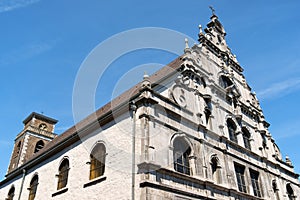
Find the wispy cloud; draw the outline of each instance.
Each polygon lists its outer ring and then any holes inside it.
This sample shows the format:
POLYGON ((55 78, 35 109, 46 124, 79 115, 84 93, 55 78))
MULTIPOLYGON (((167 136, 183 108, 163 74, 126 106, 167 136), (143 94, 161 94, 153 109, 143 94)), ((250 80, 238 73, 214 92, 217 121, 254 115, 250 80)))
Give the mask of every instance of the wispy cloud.
POLYGON ((5 140, 0 140, 0 145, 1 147, 6 146, 10 146, 14 143, 12 142, 10 142, 5 140))
POLYGON ((279 125, 274 125, 272 133, 276 140, 284 140, 288 138, 297 137, 297 139, 300 135, 299 127, 300 121, 300 119, 296 119, 279 125))
POLYGON ((28 6, 35 3, 39 2, 41 0, 1 0, 0 3, 0 13, 5 12, 12 11, 12 10, 28 6))
POLYGON ((257 94, 260 99, 269 99, 283 96, 291 93, 295 91, 300 89, 300 78, 295 78, 297 79, 292 79, 276 83, 271 85, 270 87, 258 92, 257 94))
POLYGON ((2 55, 0 57, 0 65, 4 65, 13 64, 18 62, 23 61, 38 55, 47 51, 51 49, 55 46, 56 42, 57 41, 46 41, 48 42, 43 42, 35 43, 23 46, 20 47, 20 48, 2 55))

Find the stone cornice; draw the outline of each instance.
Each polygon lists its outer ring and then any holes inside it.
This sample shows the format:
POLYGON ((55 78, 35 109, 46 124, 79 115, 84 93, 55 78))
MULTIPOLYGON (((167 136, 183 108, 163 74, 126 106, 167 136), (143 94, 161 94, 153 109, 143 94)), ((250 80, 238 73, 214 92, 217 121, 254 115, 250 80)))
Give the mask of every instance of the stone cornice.
MULTIPOLYGON (((273 165, 279 167, 288 174, 289 174, 294 177, 298 177, 299 175, 282 167, 277 163, 273 162, 274 161, 263 159, 265 158, 261 156, 254 152, 243 147, 238 144, 231 141, 226 137, 224 135, 220 135, 214 132, 209 130, 204 126, 200 124, 198 124, 188 119, 181 115, 179 117, 179 118, 184 121, 188 121, 191 125, 192 123, 194 128, 198 126, 203 132, 206 132, 206 134, 210 134, 216 137, 218 137, 225 143, 226 143, 234 149, 239 149, 240 151, 238 152, 250 155, 255 159, 258 160, 264 160, 265 163, 269 165, 273 165)), ((210 146, 234 157, 244 161, 245 162, 249 164, 253 164, 252 163, 242 158, 238 157, 233 152, 226 150, 225 152, 222 148, 217 147, 210 143, 205 139, 196 137, 192 134, 184 132, 188 137, 193 138, 198 141, 202 140, 201 141, 210 146)), ((179 130, 176 126, 172 126, 171 123, 166 123, 163 121, 161 121, 154 116, 148 114, 144 114, 140 117, 146 117, 149 119, 169 128, 177 133, 178 131, 182 132, 182 130, 179 130)), ((175 115, 179 115, 179 114, 174 111, 164 107, 165 110, 167 110, 175 115)), ((162 100, 166 100, 168 98, 166 98, 161 95, 154 95, 157 97, 162 100)), ((171 105, 175 104, 177 103, 172 102, 168 99, 168 100, 169 101, 165 103, 171 103, 171 105)), ((254 165, 263 170, 264 170, 264 168, 260 166, 254 165)), ((277 176, 277 175, 272 172, 268 170, 268 172, 273 174, 277 176)), ((157 102, 158 104, 157 100, 152 102, 157 102)), ((289 165, 284 164, 287 166, 289 165)))
POLYGON ((31 125, 30 125, 25 128, 27 129, 25 129, 18 134, 15 140, 16 142, 24 133, 28 132, 26 131, 32 132, 37 134, 48 138, 51 139, 55 138, 57 135, 57 134, 50 132, 49 131, 38 128, 31 125))
POLYGON ((216 46, 206 38, 204 34, 200 34, 199 37, 198 41, 204 46, 205 46, 215 55, 221 59, 224 60, 224 56, 222 55, 227 55, 227 64, 231 66, 236 72, 240 74, 244 71, 242 67, 237 63, 230 58, 227 52, 222 51, 216 46))
MULTIPOLYGON (((218 191, 222 192, 226 192, 230 195, 234 194, 237 195, 244 197, 248 199, 264 199, 262 198, 256 197, 252 195, 245 193, 239 191, 234 188, 229 188, 221 184, 216 184, 210 180, 204 178, 192 176, 177 172, 175 170, 162 167, 153 163, 151 163, 143 162, 138 165, 139 171, 139 173, 143 173, 145 174, 150 173, 154 174, 158 173, 165 174, 169 176, 183 181, 184 182, 189 182, 193 183, 197 185, 198 184, 200 188, 204 191, 208 188, 209 187, 216 189, 218 191)), ((195 198, 206 199, 216 200, 218 198, 208 195, 204 192, 202 194, 200 193, 195 194, 194 192, 190 192, 187 190, 182 190, 182 188, 177 188, 171 185, 167 185, 162 183, 149 180, 145 180, 141 181, 140 186, 141 187, 148 187, 165 190, 173 192, 173 193, 182 194, 195 198)))

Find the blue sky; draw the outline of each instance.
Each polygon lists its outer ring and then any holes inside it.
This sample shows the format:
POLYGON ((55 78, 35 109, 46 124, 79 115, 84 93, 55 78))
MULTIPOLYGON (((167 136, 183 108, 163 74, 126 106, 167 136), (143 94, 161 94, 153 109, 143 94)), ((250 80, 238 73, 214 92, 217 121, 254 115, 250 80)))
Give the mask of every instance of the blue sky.
MULTIPOLYGON (((72 107, 72 93, 74 81, 81 64, 94 47, 112 35, 134 28, 147 27, 161 27, 179 31, 197 40, 198 24, 206 25, 211 14, 208 6, 213 5, 227 32, 227 42, 245 70, 244 74, 250 86, 257 93, 267 121, 271 123, 270 130, 282 152, 283 156, 289 155, 295 167, 296 172, 300 173, 300 157, 296 154, 299 152, 300 134, 298 128, 300 121, 298 102, 300 102, 300 15, 299 11, 300 5, 298 0, 281 1, 273 0, 254 0, 250 1, 226 0, 161 1, 145 1, 53 0, 0 0, 0 24, 1 28, 0 47, 0 89, 1 93, 0 114, 0 151, 2 155, 0 161, 0 180, 5 175, 15 137, 23 128, 22 122, 32 111, 41 112, 59 120, 56 132, 61 133, 73 124, 72 107)), ((158 63, 167 64, 177 56, 168 53, 152 50, 146 50, 141 52, 131 53, 122 57, 111 65, 116 69, 108 73, 108 78, 104 80, 105 88, 102 93, 98 92, 96 96, 96 108, 108 101, 115 84, 120 76, 132 67, 146 63, 158 63)), ((181 45, 184 49, 184 41, 174 41, 181 45)))

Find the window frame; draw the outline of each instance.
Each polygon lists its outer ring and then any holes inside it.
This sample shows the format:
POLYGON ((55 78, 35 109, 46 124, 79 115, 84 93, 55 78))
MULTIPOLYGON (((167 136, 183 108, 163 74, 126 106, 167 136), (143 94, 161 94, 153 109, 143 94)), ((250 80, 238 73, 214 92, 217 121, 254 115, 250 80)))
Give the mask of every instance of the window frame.
POLYGON ((219 160, 217 156, 215 155, 211 157, 211 162, 210 160, 212 175, 213 181, 217 183, 218 184, 222 183, 221 182, 221 170, 220 172, 221 167, 219 163, 219 160))
POLYGON ((256 170, 249 169, 251 182, 252 187, 254 195, 254 196, 258 197, 262 197, 262 193, 259 181, 259 172, 255 171, 256 170))
POLYGON ((22 147, 22 141, 19 141, 15 149, 14 156, 14 157, 18 157, 20 155, 22 147))
POLYGON ((245 177, 245 166, 235 163, 234 165, 236 177, 238 189, 241 193, 242 192, 247 193, 247 187, 245 177))
POLYGON ((233 120, 230 118, 229 117, 226 121, 227 125, 227 128, 229 136, 230 141, 237 143, 238 143, 237 137, 236 133, 237 127, 233 120))
POLYGON ((39 183, 38 182, 39 178, 37 174, 35 175, 34 175, 30 182, 30 187, 28 188, 29 192, 28 200, 34 200, 36 196, 37 188, 39 183))
POLYGON ((69 161, 66 157, 61 163, 59 167, 59 174, 57 175, 58 179, 57 186, 57 190, 59 190, 65 188, 66 188, 68 182, 69 170, 70 170, 69 165, 69 161))
POLYGON ((272 189, 274 194, 276 198, 276 200, 280 200, 279 195, 279 191, 276 180, 272 180, 272 189))
POLYGON ((92 180, 99 177, 103 176, 105 172, 105 166, 106 152, 106 148, 104 144, 102 143, 97 143, 93 149, 90 155, 90 169, 89 180, 92 180))
POLYGON ((45 144, 43 140, 39 140, 36 144, 35 146, 34 153, 35 153, 39 152, 43 147, 44 149, 45 144))
POLYGON ((6 200, 13 200, 13 199, 15 195, 15 187, 13 186, 12 185, 8 193, 6 200))
POLYGON ((287 183, 286 186, 286 190, 288 197, 289 200, 294 200, 295 198, 294 192, 293 188, 292 188, 290 183, 287 183))
POLYGON ((244 127, 242 129, 242 134, 244 143, 244 147, 249 150, 251 150, 251 145, 250 141, 251 135, 249 131, 244 127))
POLYGON ((225 89, 233 85, 234 84, 232 80, 230 80, 230 78, 224 75, 222 75, 221 74, 219 83, 221 87, 225 89))
POLYGON ((174 170, 181 173, 188 175, 190 175, 191 168, 190 167, 189 159, 191 152, 190 144, 189 146, 186 141, 182 138, 175 138, 174 142, 173 143, 173 160, 174 170))

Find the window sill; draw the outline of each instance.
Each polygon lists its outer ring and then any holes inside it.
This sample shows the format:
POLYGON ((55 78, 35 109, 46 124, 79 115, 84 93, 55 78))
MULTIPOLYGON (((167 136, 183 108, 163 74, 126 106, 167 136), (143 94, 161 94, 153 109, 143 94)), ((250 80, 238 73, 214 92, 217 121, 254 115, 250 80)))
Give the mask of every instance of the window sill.
POLYGON ((99 177, 98 177, 94 179, 91 180, 83 185, 83 188, 85 188, 99 183, 106 180, 108 178, 105 176, 101 176, 99 177))
POLYGON ((59 190, 52 194, 52 197, 59 195, 68 191, 68 188, 63 188, 59 190))

